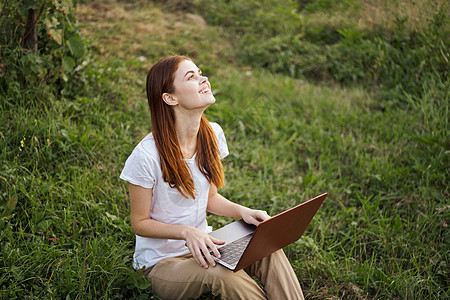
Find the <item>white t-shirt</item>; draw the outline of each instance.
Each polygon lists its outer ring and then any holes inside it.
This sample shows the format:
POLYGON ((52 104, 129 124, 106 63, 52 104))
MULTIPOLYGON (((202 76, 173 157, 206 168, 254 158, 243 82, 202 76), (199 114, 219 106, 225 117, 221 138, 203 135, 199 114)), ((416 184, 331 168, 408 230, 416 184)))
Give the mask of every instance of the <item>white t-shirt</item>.
MULTIPOLYGON (((163 180, 159 156, 152 133, 150 133, 136 146, 126 162, 120 178, 135 185, 153 189, 153 195, 150 216, 154 220, 170 224, 180 224, 192 226, 209 233, 211 229, 206 222, 206 212, 209 190, 209 183, 198 167, 194 156, 185 160, 189 167, 194 181, 196 198, 184 198, 176 188, 171 188, 168 183, 163 180)), ((133 268, 151 267, 164 258, 179 256, 190 253, 183 240, 149 238, 136 235, 136 241, 133 268)), ((225 137, 222 129, 217 123, 210 123, 218 139, 218 145, 221 159, 229 154, 225 137)))

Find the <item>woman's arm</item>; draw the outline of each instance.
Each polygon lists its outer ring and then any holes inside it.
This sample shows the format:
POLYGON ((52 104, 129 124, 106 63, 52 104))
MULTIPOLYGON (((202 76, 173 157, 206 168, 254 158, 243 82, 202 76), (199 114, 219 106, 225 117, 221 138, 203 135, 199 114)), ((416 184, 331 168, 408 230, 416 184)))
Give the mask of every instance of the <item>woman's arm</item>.
POLYGON ((144 188, 133 184, 129 184, 130 207, 131 215, 131 226, 134 233, 141 236, 145 237, 169 239, 186 240, 186 245, 193 256, 201 266, 208 268, 208 264, 214 267, 215 263, 211 256, 208 247, 212 250, 215 256, 221 257, 215 245, 225 243, 210 236, 204 232, 192 226, 178 225, 172 225, 150 219, 150 213, 153 193, 151 189, 144 188))
POLYGON ((254 210, 232 202, 228 200, 217 192, 217 189, 215 185, 211 184, 208 199, 207 211, 218 215, 225 216, 229 217, 242 218, 246 223, 251 224, 258 226, 261 222, 270 218, 266 211, 258 210, 254 210))

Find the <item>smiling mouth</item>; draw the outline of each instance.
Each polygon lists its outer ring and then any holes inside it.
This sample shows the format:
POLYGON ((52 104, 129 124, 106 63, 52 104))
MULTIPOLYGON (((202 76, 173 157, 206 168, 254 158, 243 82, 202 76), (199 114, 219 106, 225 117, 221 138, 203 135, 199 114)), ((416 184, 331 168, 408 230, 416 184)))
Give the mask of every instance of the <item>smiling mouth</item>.
POLYGON ((200 94, 204 94, 211 93, 211 89, 208 87, 205 88, 199 91, 200 94))

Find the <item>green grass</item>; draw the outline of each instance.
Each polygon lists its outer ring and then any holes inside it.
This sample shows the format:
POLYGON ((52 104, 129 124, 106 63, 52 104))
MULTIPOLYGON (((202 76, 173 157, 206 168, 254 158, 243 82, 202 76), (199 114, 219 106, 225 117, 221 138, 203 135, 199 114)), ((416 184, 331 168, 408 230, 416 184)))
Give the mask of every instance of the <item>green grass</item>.
MULTIPOLYGON (((197 16, 187 16, 182 12, 162 12, 161 6, 124 3, 100 4, 98 8, 82 4, 78 14, 98 58, 90 71, 101 82, 72 99, 33 89, 9 89, 8 94, 0 96, 0 198, 0 298, 99 299, 152 298, 147 280, 131 268, 134 240, 130 225, 127 185, 118 178, 125 160, 136 144, 151 129, 144 91, 145 71, 161 54, 180 53, 191 55, 208 75, 215 91, 217 102, 207 110, 208 119, 222 124, 231 154, 225 159, 226 185, 220 192, 233 201, 256 208, 266 209, 272 215, 323 192, 330 193, 302 239, 285 248, 308 299, 449 299, 449 228, 449 190, 448 85, 437 80, 423 84, 423 96, 408 96, 405 107, 379 103, 376 92, 356 86, 343 87, 329 82, 312 83, 240 64, 229 41, 231 35, 218 27, 194 24, 197 16), (135 43, 131 32, 145 32, 135 43), (155 27, 148 31, 143 26, 151 22, 155 27)), ((209 222, 216 227, 228 223, 230 219, 209 215, 209 222)))
MULTIPOLYGON (((371 96, 358 89, 343 90, 336 87, 316 86, 265 72, 255 72, 249 76, 235 71, 218 86, 220 100, 208 111, 209 115, 224 125, 231 151, 226 167, 228 181, 223 193, 230 198, 250 206, 263 207, 273 214, 327 190, 330 194, 312 224, 311 229, 300 242, 286 249, 293 259, 300 278, 308 278, 311 289, 308 296, 313 297, 317 289, 328 291, 328 296, 344 297, 347 292, 356 297, 409 298, 434 297, 433 293, 440 297, 447 292, 442 284, 447 265, 445 237, 448 233, 441 223, 448 218, 448 196, 442 193, 446 188, 445 143, 434 149, 433 160, 417 159, 424 154, 417 132, 422 128, 422 116, 408 111, 393 111, 383 112, 372 109, 371 96), (427 166, 433 161, 443 173, 428 173, 427 166)), ((317 298, 323 298, 325 294, 317 294, 317 298)), ((441 125, 447 126, 444 120, 441 125)))

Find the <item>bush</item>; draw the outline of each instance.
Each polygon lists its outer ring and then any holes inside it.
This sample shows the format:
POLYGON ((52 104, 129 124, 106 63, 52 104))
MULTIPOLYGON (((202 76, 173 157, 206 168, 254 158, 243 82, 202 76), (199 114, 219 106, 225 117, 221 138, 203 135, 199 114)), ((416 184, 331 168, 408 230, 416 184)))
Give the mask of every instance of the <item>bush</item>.
POLYGON ((256 66, 265 68, 273 72, 283 73, 296 78, 304 76, 317 80, 322 79, 326 76, 326 55, 320 51, 320 47, 317 45, 304 40, 300 37, 293 37, 289 35, 279 35, 258 42, 254 41, 254 37, 246 36, 245 41, 239 51, 243 57, 244 61, 256 66))
POLYGON ((2 17, 0 21, 0 40, 1 44, 0 73, 0 90, 7 95, 11 82, 17 82, 22 90, 35 88, 49 87, 57 94, 61 93, 65 96, 73 96, 75 91, 83 88, 84 79, 81 70, 85 68, 89 62, 87 45, 80 33, 74 14, 74 7, 71 0, 59 1, 43 1, 42 4, 34 1, 5 1, 2 17), (35 29, 37 35, 31 45, 26 41, 35 29), (32 11, 35 19, 30 21, 32 11))
POLYGON ((336 80, 343 83, 356 82, 361 82, 367 85, 380 84, 385 88, 389 97, 405 103, 405 93, 418 96, 423 95, 422 82, 427 82, 436 78, 444 82, 448 81, 449 57, 448 43, 445 38, 450 34, 445 6, 442 7, 422 32, 408 32, 405 27, 406 18, 397 18, 397 24, 391 36, 385 39, 380 36, 365 38, 363 33, 354 28, 338 31, 343 36, 340 42, 330 47, 327 57, 330 64, 329 71, 336 80))

